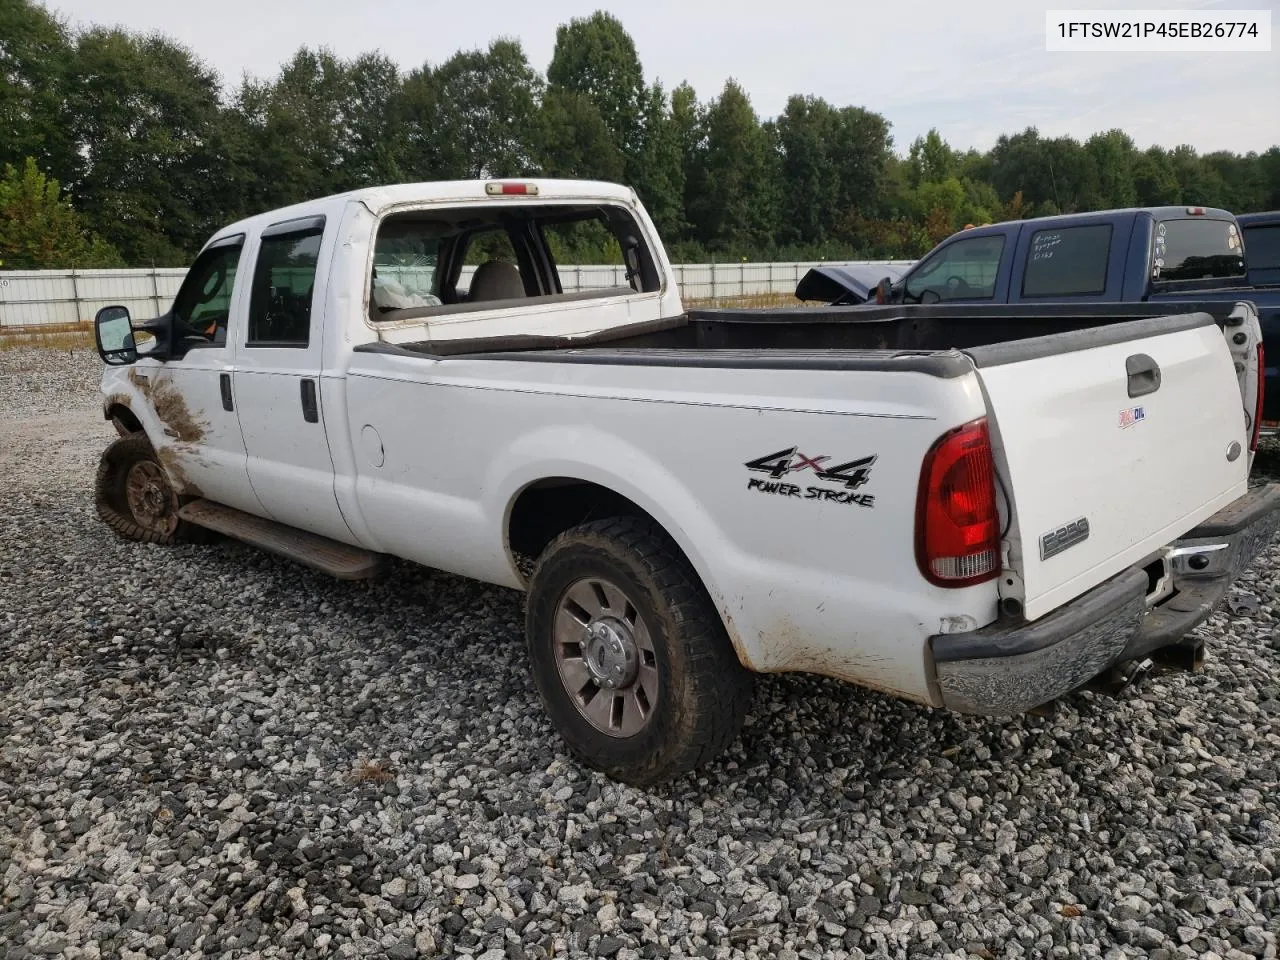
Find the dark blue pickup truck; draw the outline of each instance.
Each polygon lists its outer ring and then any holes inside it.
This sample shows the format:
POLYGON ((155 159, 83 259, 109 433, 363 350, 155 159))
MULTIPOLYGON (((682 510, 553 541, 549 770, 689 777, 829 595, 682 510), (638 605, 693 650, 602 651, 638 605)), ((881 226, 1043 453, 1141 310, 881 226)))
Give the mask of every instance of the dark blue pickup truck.
MULTIPOLYGON (((884 268, 818 267, 803 278, 795 293, 801 299, 843 303, 925 303, 948 302, 1029 304, 1059 302, 1100 303, 1133 303, 1147 301, 1251 301, 1256 305, 1262 324, 1266 357, 1280 362, 1280 212, 1237 217, 1221 209, 1182 206, 1116 210, 1000 223, 962 230, 945 241, 897 277, 873 277, 884 268)), ((1274 429, 1280 417, 1280 367, 1268 365, 1263 427, 1274 429)))
POLYGON ((1237 215, 1237 219, 1244 237, 1249 280, 1252 285, 1259 287, 1280 287, 1280 211, 1237 215))

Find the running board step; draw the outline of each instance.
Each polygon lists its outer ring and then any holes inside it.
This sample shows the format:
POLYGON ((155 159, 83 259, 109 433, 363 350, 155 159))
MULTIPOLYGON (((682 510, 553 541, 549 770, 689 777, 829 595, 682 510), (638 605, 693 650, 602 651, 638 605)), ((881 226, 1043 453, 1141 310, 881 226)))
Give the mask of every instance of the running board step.
POLYGON ((197 499, 179 508, 179 517, 186 522, 217 532, 302 564, 343 580, 355 580, 373 578, 385 567, 385 555, 369 551, 203 499, 197 499))

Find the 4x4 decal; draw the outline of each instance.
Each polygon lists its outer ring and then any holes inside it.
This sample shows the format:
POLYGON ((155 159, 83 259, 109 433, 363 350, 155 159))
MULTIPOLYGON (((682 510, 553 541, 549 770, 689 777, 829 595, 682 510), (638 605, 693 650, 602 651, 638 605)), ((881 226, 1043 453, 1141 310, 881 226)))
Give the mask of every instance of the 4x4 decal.
POLYGON ((871 468, 877 460, 876 454, 829 467, 823 466, 832 457, 824 455, 812 457, 799 453, 797 447, 791 447, 748 462, 744 465, 750 470, 767 473, 776 480, 790 473, 797 473, 810 468, 818 479, 841 483, 848 488, 856 489, 869 481, 871 468))
POLYGON ((816 486, 801 487, 794 483, 769 482, 758 478, 750 478, 748 484, 750 490, 809 500, 828 502, 850 503, 870 507, 874 505, 874 495, 851 493, 870 481, 872 467, 879 457, 875 454, 829 466, 828 462, 834 458, 828 455, 805 455, 794 446, 748 461, 744 464, 749 471, 766 474, 776 482, 785 477, 810 471, 813 479, 841 485, 845 490, 837 490, 816 486))

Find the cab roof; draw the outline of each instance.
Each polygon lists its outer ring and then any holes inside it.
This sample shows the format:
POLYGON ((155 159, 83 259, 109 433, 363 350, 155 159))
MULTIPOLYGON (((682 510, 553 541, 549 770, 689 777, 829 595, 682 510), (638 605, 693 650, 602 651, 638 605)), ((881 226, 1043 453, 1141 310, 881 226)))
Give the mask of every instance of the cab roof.
POLYGON ((1139 215, 1148 215, 1157 220, 1188 219, 1199 218, 1232 220, 1235 216, 1227 210, 1209 207, 1195 207, 1204 213, 1192 215, 1187 212, 1192 205, 1121 208, 1097 211, 1054 215, 1043 217, 1004 221, 978 226, 962 231, 967 234, 973 234, 1004 229, 1012 226, 1060 224, 1069 225, 1074 222, 1095 221, 1113 217, 1139 215))
POLYGON ((499 203, 515 201, 601 201, 623 203, 634 203, 637 197, 631 188, 608 182, 570 179, 504 178, 406 183, 368 187, 331 195, 272 210, 243 219, 219 229, 210 242, 238 234, 254 232, 285 221, 323 215, 332 216, 351 202, 363 203, 373 214, 380 215, 393 208, 431 203, 468 202, 483 200, 499 203), (537 189, 526 195, 489 195, 486 186, 493 183, 514 185, 523 184, 537 189))
POLYGON ((1275 211, 1257 212, 1237 215, 1237 220, 1241 227, 1275 224, 1280 224, 1280 209, 1275 211))

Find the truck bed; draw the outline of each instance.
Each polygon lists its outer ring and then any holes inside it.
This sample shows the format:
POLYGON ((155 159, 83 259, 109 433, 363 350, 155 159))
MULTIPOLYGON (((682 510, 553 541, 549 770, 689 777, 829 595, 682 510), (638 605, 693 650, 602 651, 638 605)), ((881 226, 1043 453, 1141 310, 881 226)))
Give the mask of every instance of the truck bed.
POLYGON ((1247 487, 1249 420, 1256 404, 1256 370, 1243 361, 1257 337, 1253 311, 1186 302, 1175 305, 932 306, 702 311, 577 337, 511 336, 355 347, 345 385, 349 423, 377 428, 371 467, 359 470, 354 495, 383 551, 504 584, 507 541, 491 532, 529 483, 592 484, 621 496, 680 536, 733 621, 745 660, 756 669, 816 669, 919 698, 928 692, 901 681, 919 650, 910 632, 959 614, 986 625, 1000 608, 1034 621, 1161 549, 1241 495, 1247 487), (916 531, 922 465, 942 437, 980 421, 989 426, 993 471, 1007 504, 999 586, 940 586, 921 577, 916 531), (804 597, 781 611, 767 600, 780 575, 804 597), (874 480, 818 469, 874 463, 874 480), (457 568, 459 543, 476 543, 474 567, 457 568), (1053 537, 1078 527, 1089 534, 1059 550, 1053 537), (838 670, 820 649, 853 651, 838 670), (1218 328, 1249 322, 1243 342, 1218 328))
POLYGON ((955 377, 971 366, 957 351, 964 350, 979 366, 995 350, 1005 357, 1011 349, 1036 350, 1033 340, 1063 334, 1077 334, 1069 340, 1054 336, 1053 351, 1084 349, 1134 337, 1172 331, 1194 322, 1187 314, 1208 314, 1222 326, 1235 303, 1183 301, 1177 303, 1000 305, 896 305, 877 308, 857 307, 792 308, 776 310, 728 309, 694 310, 677 317, 575 337, 518 336, 413 342, 404 344, 370 343, 355 347, 357 352, 520 360, 527 362, 567 362, 628 365, 900 370, 955 377), (1143 325, 1112 333, 1108 328, 1135 321, 1143 325))

